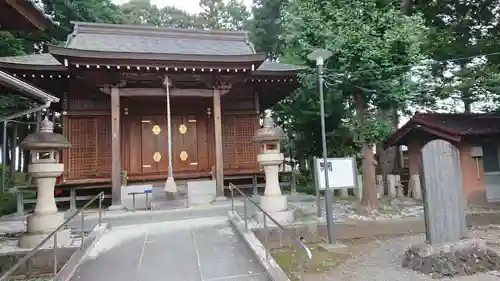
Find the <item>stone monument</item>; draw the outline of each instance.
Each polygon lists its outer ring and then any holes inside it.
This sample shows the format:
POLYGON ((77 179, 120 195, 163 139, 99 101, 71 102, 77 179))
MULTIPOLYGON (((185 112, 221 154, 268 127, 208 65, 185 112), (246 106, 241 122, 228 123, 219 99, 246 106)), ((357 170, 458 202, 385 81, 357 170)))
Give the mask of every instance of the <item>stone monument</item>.
MULTIPOLYGON (((288 200, 287 195, 283 195, 279 183, 279 168, 284 160, 284 156, 280 150, 280 142, 286 139, 286 136, 281 128, 276 126, 272 117, 267 116, 264 120, 263 128, 258 129, 253 136, 253 141, 259 144, 259 153, 256 160, 262 165, 265 173, 265 191, 263 196, 260 196, 260 205, 265 212, 269 213, 278 223, 288 223, 294 221, 294 214, 293 209, 288 209, 288 200)), ((257 221, 263 222, 264 216, 261 211, 256 213, 257 221)), ((270 220, 266 221, 271 225, 272 223, 270 220)))
MULTIPOLYGON (((28 166, 28 172, 35 181, 37 188, 37 200, 34 212, 27 217, 27 232, 20 237, 19 244, 20 248, 32 248, 36 246, 52 232, 64 222, 64 213, 58 213, 54 195, 54 190, 56 181, 56 177, 60 176, 64 170, 64 165, 59 162, 59 154, 62 149, 70 147, 68 140, 62 135, 53 132, 54 128, 54 124, 45 117, 40 126, 40 131, 29 135, 21 142, 20 146, 22 149, 30 151, 30 163, 28 166)), ((69 228, 59 232, 57 237, 59 244, 63 245, 68 243, 70 232, 69 228)))
POLYGON ((405 253, 403 260, 403 267, 431 275, 435 278, 444 278, 458 276, 471 275, 482 272, 500 269, 500 257, 494 248, 490 247, 487 242, 480 239, 468 238, 468 232, 466 224, 465 213, 466 206, 463 193, 459 151, 454 145, 444 140, 433 140, 426 144, 421 151, 421 170, 420 175, 421 179, 424 203, 426 231, 426 243, 411 245, 405 253))

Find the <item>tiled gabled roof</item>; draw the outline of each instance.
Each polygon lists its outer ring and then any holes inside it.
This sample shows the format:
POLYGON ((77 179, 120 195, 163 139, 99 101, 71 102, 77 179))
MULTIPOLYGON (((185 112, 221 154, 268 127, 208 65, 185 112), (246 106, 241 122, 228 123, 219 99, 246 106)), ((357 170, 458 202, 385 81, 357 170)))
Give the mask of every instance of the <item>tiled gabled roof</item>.
POLYGON ((482 136, 500 134, 500 113, 416 113, 406 124, 389 136, 385 142, 385 146, 388 147, 395 145, 400 145, 399 141, 415 129, 430 130, 452 136, 482 136))
POLYGON ((247 33, 235 31, 209 31, 193 29, 175 28, 161 28, 149 26, 135 25, 105 24, 74 22, 74 32, 68 36, 67 48, 81 50, 111 52, 144 53, 171 54, 200 55, 244 55, 255 54, 252 44, 248 40, 247 33))

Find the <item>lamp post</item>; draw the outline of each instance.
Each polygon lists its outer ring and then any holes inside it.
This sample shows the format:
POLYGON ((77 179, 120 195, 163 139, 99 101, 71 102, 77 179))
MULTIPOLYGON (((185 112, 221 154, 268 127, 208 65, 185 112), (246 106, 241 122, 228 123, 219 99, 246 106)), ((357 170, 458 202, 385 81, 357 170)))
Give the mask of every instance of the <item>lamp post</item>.
POLYGON ((173 177, 172 160, 172 138, 171 119, 170 96, 170 91, 171 81, 167 75, 164 80, 163 85, 166 91, 167 107, 167 121, 168 155, 168 174, 167 179, 165 183, 165 187, 164 191, 167 193, 167 197, 170 196, 175 198, 177 191, 177 187, 175 181, 173 177))
POLYGON ((332 206, 333 194, 332 190, 329 186, 328 167, 327 153, 326 132, 324 103, 323 84, 323 70, 324 60, 325 60, 332 56, 332 52, 324 49, 316 49, 307 56, 308 59, 316 62, 318 73, 319 92, 320 98, 320 105, 321 127, 322 140, 323 160, 324 167, 325 189, 325 203, 326 215, 328 234, 328 244, 334 244, 333 225, 333 210, 332 206))

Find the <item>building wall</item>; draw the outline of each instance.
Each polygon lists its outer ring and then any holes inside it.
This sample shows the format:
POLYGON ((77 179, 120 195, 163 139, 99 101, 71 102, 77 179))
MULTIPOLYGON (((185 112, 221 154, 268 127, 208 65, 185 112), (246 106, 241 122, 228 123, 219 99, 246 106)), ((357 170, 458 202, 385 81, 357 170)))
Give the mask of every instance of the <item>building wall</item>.
MULTIPOLYGON (((484 181, 483 164, 480 158, 476 165, 476 160, 470 156, 470 152, 473 142, 467 142, 459 143, 458 148, 460 156, 460 160, 464 198, 470 203, 480 203, 486 201, 486 197, 484 181), (479 179, 478 176, 478 165, 479 167, 479 179)), ((413 140, 408 146, 408 159, 410 174, 419 174, 420 165, 420 152, 424 144, 419 140, 413 140)))
MULTIPOLYGON (((64 133, 68 138, 73 147, 64 151, 63 160, 66 168, 63 177, 63 182, 97 181, 111 178, 111 123, 110 96, 103 93, 95 93, 81 85, 73 84, 67 97, 67 113, 63 119, 64 133)), ((121 166, 131 176, 166 176, 168 164, 168 153, 166 137, 157 140, 141 135, 147 131, 141 122, 147 119, 159 124, 163 131, 161 135, 166 136, 166 107, 164 97, 138 98, 122 97, 120 102, 121 112, 121 166), (161 149, 162 158, 155 169, 143 169, 144 156, 142 150, 149 145, 156 145, 154 149, 161 149), (143 139, 152 143, 143 145, 143 139)), ((224 174, 245 173, 254 173, 260 171, 257 162, 257 145, 250 140, 259 125, 258 107, 252 89, 241 87, 222 97, 221 103, 222 111, 222 122, 224 169, 224 174)), ((197 156, 195 169, 186 170, 187 166, 178 169, 174 160, 174 174, 181 172, 192 173, 192 177, 209 176, 215 164, 213 109, 212 98, 191 97, 187 98, 172 98, 171 102, 173 126, 172 131, 177 130, 176 122, 196 121, 196 135, 195 148, 197 156)), ((174 156, 178 156, 175 150, 176 139, 174 137, 174 156)))
POLYGON ((476 163, 476 159, 470 156, 470 151, 473 143, 467 142, 462 142, 459 147, 460 158, 462 175, 463 186, 465 199, 470 203, 479 203, 486 202, 486 197, 484 179, 483 162, 480 158, 476 163))

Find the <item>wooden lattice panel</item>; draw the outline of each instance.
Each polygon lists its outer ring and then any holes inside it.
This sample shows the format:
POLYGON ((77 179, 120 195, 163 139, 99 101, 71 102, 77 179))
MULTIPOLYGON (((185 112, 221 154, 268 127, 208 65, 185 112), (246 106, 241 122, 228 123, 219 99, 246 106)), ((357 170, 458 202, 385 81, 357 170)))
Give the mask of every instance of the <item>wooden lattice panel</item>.
POLYGON ((235 116, 235 124, 236 122, 235 131, 235 146, 236 164, 238 167, 247 166, 251 166, 256 165, 257 146, 252 140, 253 135, 257 129, 256 115, 252 115, 248 116, 235 116))
POLYGON ((225 115, 222 119, 222 123, 223 145, 223 156, 224 168, 235 168, 235 149, 234 151, 235 145, 234 141, 235 137, 235 128, 234 116, 229 116, 225 115))
POLYGON ((97 175, 105 177, 111 177, 112 159, 112 153, 111 126, 111 120, 109 116, 102 116, 96 118, 97 128, 96 136, 97 140, 97 175))
POLYGON ((98 98, 100 99, 70 99, 69 102, 69 109, 72 110, 90 110, 94 111, 99 110, 109 110, 110 108, 110 101, 109 97, 108 99, 98 98))
POLYGON ((224 168, 231 168, 235 169, 252 167, 256 165, 257 149, 256 143, 252 142, 252 138, 257 128, 257 115, 225 115, 223 119, 223 130, 224 152, 224 168))
POLYGON ((223 106, 225 111, 240 111, 251 110, 255 110, 255 100, 253 99, 228 99, 223 102, 223 106))
POLYGON ((96 135, 96 122, 95 118, 68 118, 66 123, 68 133, 67 137, 72 146, 72 147, 68 149, 68 162, 69 167, 66 167, 68 172, 68 178, 81 178, 95 174, 95 170, 97 162, 97 155, 96 144, 97 140, 96 135))

